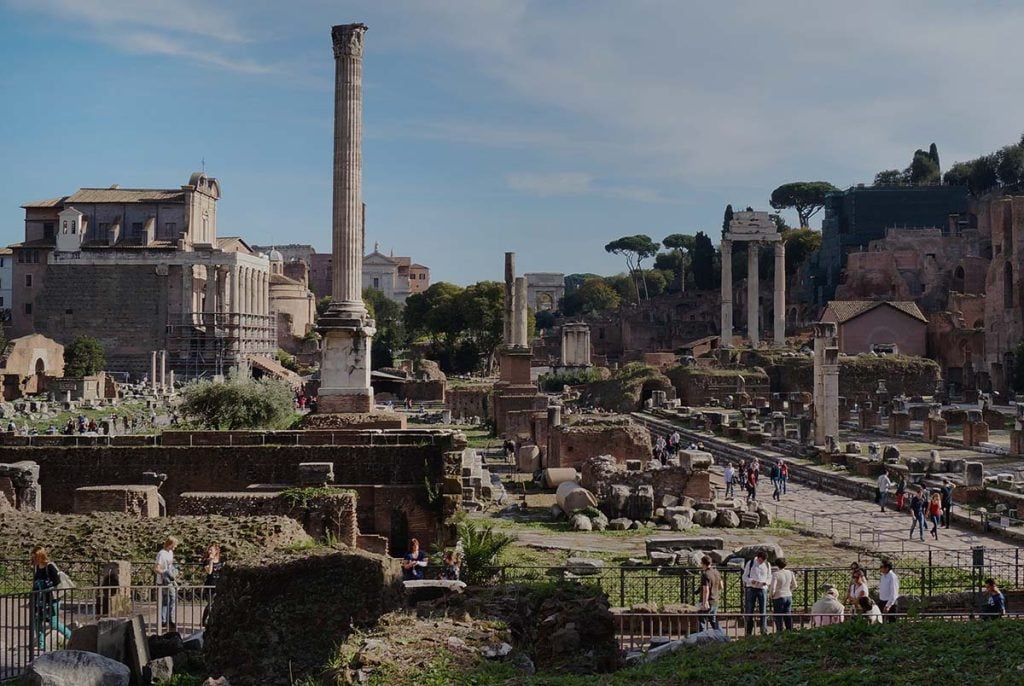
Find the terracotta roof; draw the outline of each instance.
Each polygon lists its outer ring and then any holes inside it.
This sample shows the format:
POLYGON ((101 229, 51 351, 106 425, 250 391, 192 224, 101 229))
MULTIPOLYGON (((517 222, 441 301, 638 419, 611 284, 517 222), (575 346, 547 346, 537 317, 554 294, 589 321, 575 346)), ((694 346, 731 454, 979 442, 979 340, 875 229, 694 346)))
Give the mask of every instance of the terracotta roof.
POLYGON ((41 238, 12 244, 7 247, 14 248, 27 248, 50 247, 55 246, 55 238, 41 238))
POLYGON ((137 203, 160 202, 184 203, 184 191, 180 189, 158 189, 82 188, 75 193, 63 199, 65 203, 137 203))
POLYGON ((927 318, 913 301, 831 301, 828 305, 835 315, 837 323, 844 323, 882 305, 888 305, 927 324, 927 318))

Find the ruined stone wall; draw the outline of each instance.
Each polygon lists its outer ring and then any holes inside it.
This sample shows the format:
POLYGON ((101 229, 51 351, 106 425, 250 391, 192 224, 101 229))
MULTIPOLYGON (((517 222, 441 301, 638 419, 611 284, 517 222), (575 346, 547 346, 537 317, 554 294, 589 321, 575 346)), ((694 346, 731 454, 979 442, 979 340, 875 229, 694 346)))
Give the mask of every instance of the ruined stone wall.
POLYGON ((618 463, 623 463, 628 459, 646 462, 651 456, 652 448, 649 431, 636 424, 623 422, 616 424, 603 422, 591 424, 578 424, 564 425, 549 429, 550 454, 547 458, 546 467, 573 467, 578 469, 589 458, 599 455, 612 455, 618 463))
POLYGON ((756 396, 767 397, 771 391, 768 375, 762 371, 753 369, 713 369, 679 366, 671 369, 666 372, 674 387, 682 405, 694 407, 706 406, 711 398, 721 401, 728 396, 735 396, 742 390, 752 398, 756 396))
POLYGON ((490 416, 490 397, 494 387, 490 385, 478 385, 476 386, 452 387, 448 389, 445 398, 446 408, 450 410, 454 418, 475 416, 483 419, 490 416))
POLYGON ((356 513, 356 496, 354 492, 339 489, 329 494, 316 493, 307 499, 283 497, 280 492, 197 493, 193 492, 181 494, 178 502, 177 515, 202 515, 217 514, 227 516, 275 515, 286 516, 298 521, 312 538, 323 540, 329 535, 336 542, 355 548, 359 534, 356 513))

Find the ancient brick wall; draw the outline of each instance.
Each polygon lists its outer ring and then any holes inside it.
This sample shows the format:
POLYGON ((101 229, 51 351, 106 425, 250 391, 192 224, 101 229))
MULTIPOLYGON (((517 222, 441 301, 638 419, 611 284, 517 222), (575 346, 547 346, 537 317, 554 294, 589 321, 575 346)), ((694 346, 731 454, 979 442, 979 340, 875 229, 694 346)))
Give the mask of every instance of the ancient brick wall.
POLYGON ((477 416, 482 419, 490 416, 490 397, 493 387, 489 385, 479 385, 481 386, 453 387, 448 389, 445 398, 446 407, 451 410, 452 416, 456 418, 477 416))
POLYGON ((573 467, 578 469, 587 459, 599 455, 612 455, 618 463, 623 463, 628 459, 647 461, 651 456, 652 449, 649 432, 636 424, 614 424, 603 423, 590 425, 582 424, 564 425, 550 430, 549 442, 551 454, 547 457, 546 467, 573 467))
POLYGON ((306 500, 284 497, 278 492, 200 493, 193 492, 181 494, 178 502, 177 515, 201 515, 216 514, 228 516, 273 515, 287 516, 298 521, 309 535, 323 541, 328 535, 336 541, 354 548, 357 544, 359 534, 356 512, 356 493, 339 489, 331 494, 316 494, 306 500))
POLYGON ((158 489, 153 485, 130 485, 126 486, 92 486, 75 489, 72 513, 77 514, 89 514, 95 512, 117 512, 140 518, 154 518, 160 516, 158 489))

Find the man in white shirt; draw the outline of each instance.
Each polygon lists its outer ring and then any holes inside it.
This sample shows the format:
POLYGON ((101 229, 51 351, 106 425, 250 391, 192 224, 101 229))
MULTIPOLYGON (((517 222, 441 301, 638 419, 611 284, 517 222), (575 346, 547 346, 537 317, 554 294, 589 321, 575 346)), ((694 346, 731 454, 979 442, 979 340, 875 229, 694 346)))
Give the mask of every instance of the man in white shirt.
POLYGON ((731 464, 727 464, 723 474, 725 486, 725 497, 728 498, 734 497, 734 492, 735 470, 731 464))
POLYGON ((745 635, 752 636, 755 616, 759 618, 760 629, 762 634, 767 634, 768 622, 766 611, 767 590, 771 580, 771 569, 766 559, 768 554, 761 549, 752 560, 748 561, 744 567, 742 580, 745 591, 745 635))
POLYGON ((792 630, 793 626, 792 613, 792 594, 799 587, 795 574, 786 568, 786 560, 779 557, 775 562, 777 569, 772 575, 769 587, 769 593, 772 603, 773 615, 776 631, 792 630))
MULTIPOLYGON (((177 572, 174 560, 174 550, 178 544, 178 538, 169 535, 157 555, 153 570, 156 577, 156 583, 160 588, 160 612, 159 627, 166 627, 166 631, 176 631, 176 625, 175 617, 176 601, 177 572)), ((161 633, 165 630, 161 628, 161 633)))
POLYGON ((892 487, 892 483, 888 475, 888 471, 883 471, 883 473, 878 477, 877 484, 879 503, 881 507, 881 512, 885 512, 886 501, 889 489, 892 487))
POLYGON ((892 569, 892 563, 885 558, 880 565, 881 576, 878 589, 879 601, 887 622, 895 622, 896 604, 900 594, 899 578, 892 569))

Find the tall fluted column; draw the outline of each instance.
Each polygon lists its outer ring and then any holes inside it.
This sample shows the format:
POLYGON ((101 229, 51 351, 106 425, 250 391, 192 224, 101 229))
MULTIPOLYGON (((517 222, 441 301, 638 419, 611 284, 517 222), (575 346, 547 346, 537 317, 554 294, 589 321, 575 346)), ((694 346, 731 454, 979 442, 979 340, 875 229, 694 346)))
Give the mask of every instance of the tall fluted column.
POLYGON ((182 272, 181 277, 181 297, 182 323, 186 325, 190 325, 194 324, 193 313, 193 270, 191 264, 183 264, 181 268, 182 272))
POLYGON ((332 230, 333 272, 332 297, 346 310, 355 315, 366 315, 361 293, 363 245, 362 240, 362 200, 361 193, 362 171, 362 76, 364 35, 367 28, 364 24, 349 24, 332 27, 332 38, 336 67, 335 100, 333 222, 332 230))
POLYGON ((759 244, 755 242, 749 242, 748 248, 747 293, 747 320, 748 337, 752 348, 757 348, 759 344, 759 271, 758 266, 759 244))
POLYGON ((723 239, 720 246, 721 252, 721 328, 720 347, 731 347, 733 330, 732 273, 732 241, 728 239, 723 239))
POLYGON ((775 273, 773 294, 774 298, 773 311, 774 325, 773 329, 775 345, 781 347, 785 345, 786 289, 785 262, 785 243, 780 240, 774 244, 774 269, 775 273))
POLYGON ((213 265, 206 265, 205 301, 203 308, 205 326, 214 326, 215 314, 217 311, 217 304, 216 270, 213 265))
POLYGON ((321 381, 317 412, 328 413, 370 413, 374 409, 373 392, 370 382, 371 362, 370 358, 371 342, 375 329, 362 300, 363 212, 361 193, 362 167, 362 71, 365 24, 357 23, 332 27, 332 41, 336 72, 335 86, 334 181, 332 235, 332 303, 318 325, 323 338, 321 353, 321 381))
POLYGON ((154 395, 157 391, 157 351, 151 351, 150 383, 150 387, 154 395))

